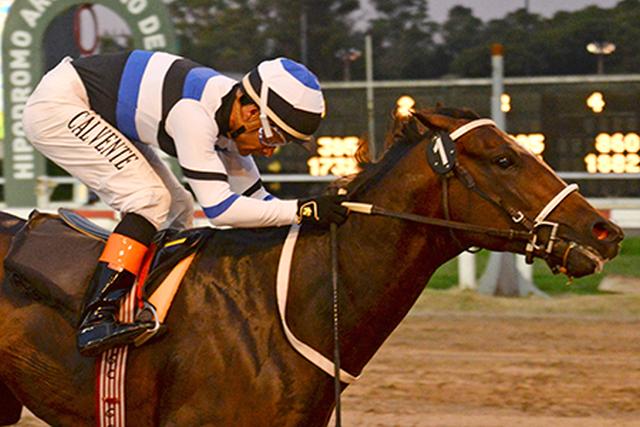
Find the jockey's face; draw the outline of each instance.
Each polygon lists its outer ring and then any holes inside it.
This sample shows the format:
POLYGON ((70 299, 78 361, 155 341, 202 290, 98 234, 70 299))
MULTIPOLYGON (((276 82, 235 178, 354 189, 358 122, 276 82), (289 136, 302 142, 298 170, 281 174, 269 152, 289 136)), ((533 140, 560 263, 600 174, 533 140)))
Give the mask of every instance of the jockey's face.
POLYGON ((254 104, 241 105, 238 96, 234 103, 232 113, 230 119, 230 128, 235 130, 243 126, 246 130, 234 138, 237 147, 240 154, 244 156, 251 154, 258 154, 269 157, 273 154, 275 148, 262 145, 259 138, 260 121, 259 116, 260 112, 258 107, 254 104))

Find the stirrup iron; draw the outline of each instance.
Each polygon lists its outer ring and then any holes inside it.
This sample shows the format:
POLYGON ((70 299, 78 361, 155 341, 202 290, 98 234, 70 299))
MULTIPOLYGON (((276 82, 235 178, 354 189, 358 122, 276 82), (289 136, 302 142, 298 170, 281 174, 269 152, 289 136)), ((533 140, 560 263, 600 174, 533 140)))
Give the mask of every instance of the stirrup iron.
POLYGON ((157 334, 161 327, 161 323, 159 317, 155 308, 152 304, 145 300, 143 303, 143 306, 136 316, 136 322, 146 313, 150 313, 151 316, 154 322, 154 327, 149 329, 141 334, 134 340, 134 344, 137 348, 142 345, 157 334))

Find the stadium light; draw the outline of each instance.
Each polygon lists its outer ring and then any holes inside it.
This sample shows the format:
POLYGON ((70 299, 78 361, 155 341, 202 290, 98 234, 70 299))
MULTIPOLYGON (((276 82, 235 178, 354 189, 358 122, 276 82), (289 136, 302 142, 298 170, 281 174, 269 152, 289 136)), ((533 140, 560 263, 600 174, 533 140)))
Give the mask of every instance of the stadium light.
POLYGON ((586 49, 588 52, 597 56, 597 74, 603 74, 604 70, 604 56, 612 54, 616 49, 616 47, 614 43, 603 41, 605 42, 592 42, 586 45, 586 49))
POLYGON ((336 57, 342 60, 343 64, 343 77, 344 81, 351 81, 351 64, 359 58, 361 57, 362 53, 360 50, 353 48, 349 48, 347 49, 339 49, 336 53, 336 57))

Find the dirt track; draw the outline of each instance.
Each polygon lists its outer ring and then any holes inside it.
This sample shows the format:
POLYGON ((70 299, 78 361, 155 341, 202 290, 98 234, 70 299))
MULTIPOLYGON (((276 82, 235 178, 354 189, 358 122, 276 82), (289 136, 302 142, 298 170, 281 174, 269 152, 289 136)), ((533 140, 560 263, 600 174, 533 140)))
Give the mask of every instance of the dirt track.
MULTIPOLYGON (((342 398, 344 426, 497 427, 621 427, 640 426, 640 296, 577 297, 548 300, 534 299, 498 299, 446 292, 427 292, 415 309, 395 332, 368 366, 362 379, 346 391, 342 398)), ((30 422, 26 416, 20 426, 43 425, 30 422)))
POLYGON ((450 307, 430 309, 428 302, 424 302, 425 309, 414 311, 395 332, 367 368, 361 382, 347 390, 343 397, 343 426, 495 427, 512 426, 577 427, 640 426, 640 315, 640 299, 636 297, 582 297, 561 301, 535 301, 529 307, 526 301, 498 301, 495 307, 483 307, 479 300, 480 311, 449 311, 450 307))

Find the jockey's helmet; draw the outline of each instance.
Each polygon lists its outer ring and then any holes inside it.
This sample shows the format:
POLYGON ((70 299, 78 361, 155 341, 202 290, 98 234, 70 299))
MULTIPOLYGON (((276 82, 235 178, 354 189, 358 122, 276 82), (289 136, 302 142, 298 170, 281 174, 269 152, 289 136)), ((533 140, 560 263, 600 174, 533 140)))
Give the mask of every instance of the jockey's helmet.
POLYGON ((269 120, 276 126, 276 133, 279 128, 295 140, 304 141, 310 140, 313 134, 318 128, 325 113, 325 104, 322 92, 317 77, 303 65, 290 59, 282 57, 276 59, 264 61, 244 76, 241 83, 246 94, 260 107, 261 132, 265 132, 270 139, 272 131, 269 120))

